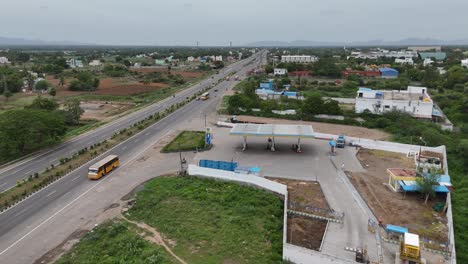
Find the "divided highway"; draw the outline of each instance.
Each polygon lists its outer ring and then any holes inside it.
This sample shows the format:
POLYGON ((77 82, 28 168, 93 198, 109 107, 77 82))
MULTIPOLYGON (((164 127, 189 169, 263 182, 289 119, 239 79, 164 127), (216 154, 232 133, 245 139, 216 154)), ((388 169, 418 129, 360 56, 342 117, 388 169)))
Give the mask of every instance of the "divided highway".
MULTIPOLYGON (((153 144, 155 139, 162 138, 169 128, 176 124, 186 121, 194 115, 207 110, 207 101, 192 101, 186 105, 108 151, 104 154, 88 162, 81 167, 16 205, 0 214, 0 264, 4 261, 11 261, 11 257, 19 263, 29 263, 19 255, 6 256, 11 248, 16 247, 14 251, 20 250, 27 255, 27 248, 22 248, 23 243, 19 242, 26 242, 32 233, 62 212, 65 208, 78 200, 98 185, 106 182, 88 180, 86 176, 88 167, 93 163, 107 155, 112 154, 119 155, 123 167, 149 146, 153 144)), ((35 169, 40 169, 41 161, 35 159, 46 160, 45 166, 51 163, 50 159, 55 159, 63 154, 54 155, 58 152, 63 153, 69 151, 73 152, 87 144, 92 144, 122 128, 124 124, 131 124, 150 114, 163 109, 173 103, 184 99, 202 88, 197 86, 179 94, 174 98, 169 99, 154 106, 146 108, 131 116, 120 121, 100 129, 100 133, 95 132, 66 143, 52 151, 29 158, 29 160, 9 169, 10 173, 14 170, 35 169), (102 130, 106 131, 110 134, 105 134, 102 130), (88 136, 93 139, 87 140, 88 136), (34 164, 28 167, 30 163, 34 164)), ((221 76, 217 76, 214 80, 221 78, 228 72, 237 71, 239 76, 243 76, 248 69, 261 65, 264 61, 264 51, 227 69, 221 76)), ((231 88, 237 82, 223 81, 212 89, 223 91, 231 88)), ((221 95, 216 98, 210 99, 210 105, 216 104, 221 99, 221 95)), ((204 81, 204 85, 210 85, 210 81, 204 81)), ((4 175, 2 180, 6 180, 4 175)), ((99 192, 99 187, 95 191, 99 192)))
POLYGON ((130 126, 138 121, 143 119, 152 114, 164 110, 174 104, 178 103, 215 83, 219 80, 223 79, 230 74, 238 71, 258 57, 257 53, 256 55, 230 65, 211 77, 203 80, 202 82, 180 92, 175 97, 171 97, 157 103, 148 106, 140 110, 120 118, 96 129, 81 135, 50 149, 42 151, 32 156, 1 169, 0 170, 0 193, 15 186, 17 181, 24 179, 36 172, 40 173, 52 164, 56 165, 61 157, 68 157, 82 148, 87 147, 108 138, 117 131, 130 126))

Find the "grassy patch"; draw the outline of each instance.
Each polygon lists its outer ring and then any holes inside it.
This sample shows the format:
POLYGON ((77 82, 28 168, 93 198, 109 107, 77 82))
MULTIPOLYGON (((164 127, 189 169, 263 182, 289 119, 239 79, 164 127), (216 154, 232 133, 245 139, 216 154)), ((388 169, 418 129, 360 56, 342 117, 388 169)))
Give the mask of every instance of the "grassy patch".
POLYGON ((109 221, 94 229, 82 238, 80 242, 74 246, 71 250, 60 258, 56 263, 58 264, 81 263, 151 263, 155 264, 160 263, 178 263, 163 248, 146 240, 139 235, 143 231, 132 225, 122 221, 109 221))
POLYGON ((128 217, 134 220, 143 222, 154 227, 175 245, 172 249, 178 256, 193 263, 281 263, 282 250, 283 204, 279 198, 266 191, 233 183, 190 177, 159 177, 147 183, 142 191, 137 194, 137 201, 134 207, 130 209, 128 217))
POLYGON ((163 152, 186 151, 206 148, 205 147, 205 133, 200 131, 182 131, 179 135, 162 149, 162 153, 163 152))
POLYGON ((78 126, 67 127, 69 128, 64 136, 64 139, 68 139, 76 136, 96 128, 104 124, 103 122, 99 122, 98 120, 93 119, 91 120, 82 120, 78 126))

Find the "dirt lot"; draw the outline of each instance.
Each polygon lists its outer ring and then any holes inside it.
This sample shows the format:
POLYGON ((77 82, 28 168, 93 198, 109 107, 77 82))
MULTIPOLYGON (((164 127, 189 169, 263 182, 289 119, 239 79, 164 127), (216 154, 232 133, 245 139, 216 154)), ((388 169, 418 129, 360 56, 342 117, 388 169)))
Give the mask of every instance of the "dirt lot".
POLYGON ((85 111, 81 118, 82 119, 92 119, 101 121, 105 121, 110 118, 127 110, 131 108, 134 105, 130 103, 112 103, 96 101, 88 101, 90 102, 81 103, 81 107, 85 111))
POLYGON ((271 118, 256 117, 250 116, 238 116, 237 119, 241 121, 261 123, 278 124, 305 124, 313 126, 314 131, 321 133, 334 134, 344 134, 347 136, 380 140, 386 140, 391 136, 387 133, 376 129, 370 129, 362 127, 344 125, 324 123, 320 122, 313 122, 292 120, 271 118))
POLYGON ((299 246, 318 251, 322 242, 324 232, 326 228, 327 222, 323 220, 313 219, 300 216, 288 216, 288 225, 287 242, 294 245, 299 245, 299 246))
POLYGON ((327 202, 319 184, 315 182, 309 181, 305 181, 285 179, 273 178, 268 178, 271 180, 284 184, 288 186, 288 196, 289 201, 291 201, 303 204, 325 209, 329 209, 329 206, 327 202))
MULTIPOLYGON (((287 238, 288 243, 315 250, 319 250, 327 224, 328 223, 325 221, 301 216, 293 215, 288 215, 287 238)), ((288 185, 288 200, 297 203, 325 209, 330 209, 324 195, 322 192, 319 184, 315 182, 273 178, 268 179, 284 184, 288 185)), ((305 211, 307 210, 294 209, 298 211, 305 211)), ((313 212, 307 212, 309 213, 315 213, 313 212)))
POLYGON ((362 149, 358 152, 357 157, 366 171, 362 173, 354 172, 347 172, 352 182, 363 197, 376 216, 382 220, 384 225, 389 224, 397 225, 407 227, 410 231, 418 234, 424 237, 441 241, 446 241, 447 237, 446 217, 441 213, 435 212, 431 207, 438 202, 445 202, 445 197, 441 196, 431 199, 425 206, 423 197, 418 193, 407 193, 406 196, 402 193, 395 193, 387 186, 389 178, 386 168, 415 168, 413 159, 401 154, 391 152, 362 149))
POLYGON ((106 78, 100 79, 100 82, 98 90, 93 92, 77 91, 69 91, 67 87, 71 79, 66 79, 63 88, 59 84, 59 80, 52 77, 54 76, 48 76, 47 80, 50 84, 56 88, 58 96, 70 96, 83 94, 88 93, 102 95, 129 95, 141 93, 150 92, 162 88, 168 87, 168 85, 163 83, 157 83, 143 84, 136 81, 125 78, 106 78))

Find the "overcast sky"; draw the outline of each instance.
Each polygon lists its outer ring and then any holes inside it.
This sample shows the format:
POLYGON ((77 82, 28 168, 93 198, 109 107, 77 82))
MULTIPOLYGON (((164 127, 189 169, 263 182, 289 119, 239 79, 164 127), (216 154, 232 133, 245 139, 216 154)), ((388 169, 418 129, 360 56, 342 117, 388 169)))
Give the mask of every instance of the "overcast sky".
POLYGON ((449 40, 468 38, 468 0, 393 0, 389 1, 361 0, 242 0, 233 1, 212 0, 68 0, 0 0, 0 36, 55 41, 71 41, 87 43, 123 45, 195 45, 197 40, 203 45, 227 45, 231 40, 235 46, 256 41, 272 40, 285 41, 303 40, 322 41, 363 41, 379 39, 396 40, 413 37, 449 40))

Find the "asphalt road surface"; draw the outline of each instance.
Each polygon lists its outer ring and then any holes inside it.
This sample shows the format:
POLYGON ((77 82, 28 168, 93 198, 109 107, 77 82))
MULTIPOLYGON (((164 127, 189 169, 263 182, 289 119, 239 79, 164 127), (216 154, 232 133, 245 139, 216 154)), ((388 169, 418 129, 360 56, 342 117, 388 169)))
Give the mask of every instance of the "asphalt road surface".
POLYGON ((244 60, 235 63, 223 69, 217 74, 204 80, 200 83, 180 92, 174 97, 170 97, 164 100, 146 107, 140 110, 125 116, 89 132, 88 132, 61 144, 54 148, 42 151, 30 157, 0 169, 0 193, 15 186, 18 180, 22 180, 35 173, 39 173, 43 171, 52 164, 57 165, 60 158, 69 157, 82 148, 87 147, 108 138, 117 131, 130 126, 138 121, 143 119, 152 114, 164 110, 172 105, 182 101, 203 89, 233 73, 238 71, 248 64, 255 60, 255 62, 260 62, 255 58, 259 58, 260 54, 257 54, 244 60))
MULTIPOLYGON (((76 201, 90 190, 100 182, 86 179, 87 171, 89 166, 104 157, 111 154, 120 155, 122 166, 147 148, 149 142, 157 138, 162 138, 167 128, 186 121, 195 113, 206 110, 206 102, 195 100, 123 142, 96 158, 40 191, 0 214, 0 263, 4 261, 12 261, 11 256, 7 256, 8 251, 14 247, 19 247, 18 243, 27 241, 31 233, 58 214, 67 206, 76 201)), ((139 114, 114 125, 110 125, 112 129, 106 127, 105 131, 111 134, 118 130, 124 124, 131 124, 149 114, 164 108, 175 102, 182 100, 200 88, 195 88, 171 100, 167 100, 149 109, 142 110, 139 114)), ((88 135, 75 141, 69 142, 59 147, 58 151, 73 151, 84 146, 83 144, 99 141, 98 136, 105 138, 104 132, 100 132, 95 135, 88 135), (88 136, 94 139, 87 140, 88 136), (70 143, 73 147, 68 146, 70 143)), ((245 72, 263 62, 265 60, 258 58, 265 53, 260 53, 232 67, 227 71, 238 71, 236 75, 243 76, 245 72)), ((35 169, 40 169, 41 162, 34 159, 9 170, 23 170, 22 166, 35 169), (27 165, 32 162, 31 168, 27 165)), ((225 90, 230 88, 236 83, 232 81, 223 81, 212 89, 225 90)), ((64 155, 54 155, 56 150, 49 153, 41 154, 36 158, 41 160, 46 156, 53 159, 64 155)), ((210 106, 221 100, 222 96, 212 97, 210 106)), ((20 256, 15 254, 13 258, 18 260, 18 263, 25 263, 20 256)), ((51 164, 50 159, 44 164, 51 164)), ((209 111, 215 110, 210 107, 209 111)))

